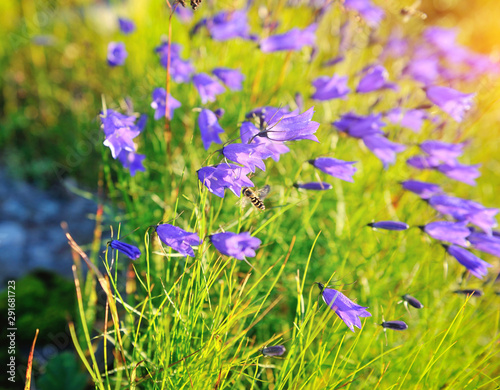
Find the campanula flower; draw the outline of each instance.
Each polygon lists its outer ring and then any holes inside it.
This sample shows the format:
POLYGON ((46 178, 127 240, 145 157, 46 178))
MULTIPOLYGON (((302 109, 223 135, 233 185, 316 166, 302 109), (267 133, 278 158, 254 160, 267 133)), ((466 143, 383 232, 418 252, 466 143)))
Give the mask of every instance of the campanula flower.
POLYGON ((275 122, 281 119, 297 115, 299 112, 298 110, 290 111, 288 106, 281 107, 265 106, 254 109, 245 115, 246 119, 257 119, 259 123, 258 124, 260 129, 263 130, 268 127, 271 122, 275 122))
POLYGON ((424 232, 435 239, 449 242, 453 244, 468 247, 469 243, 466 239, 470 234, 470 230, 466 226, 468 222, 458 222, 440 221, 436 221, 420 227, 424 232))
POLYGON ((500 237, 493 235, 490 236, 484 233, 478 232, 473 230, 467 238, 467 239, 472 245, 475 249, 491 254, 495 256, 500 257, 500 237))
POLYGON ((350 182, 354 182, 352 175, 358 170, 353 166, 356 162, 352 161, 350 162, 327 157, 322 157, 307 161, 316 168, 334 177, 350 182))
POLYGON ((428 116, 425 110, 417 109, 409 109, 404 111, 400 108, 394 108, 385 114, 386 119, 392 123, 411 130, 417 133, 421 130, 424 120, 428 118, 428 116))
POLYGON ((331 78, 327 76, 322 76, 314 80, 312 84, 316 89, 315 93, 312 95, 312 99, 321 101, 325 101, 333 99, 345 99, 350 90, 347 86, 347 77, 343 77, 335 75, 334 74, 331 78))
POLYGON ((108 108, 105 113, 100 114, 103 130, 105 134, 105 138, 104 145, 110 148, 113 158, 116 159, 123 149, 124 150, 130 152, 135 152, 136 148, 133 139, 139 135, 145 126, 145 120, 146 116, 144 116, 135 124, 137 118, 134 116, 127 116, 108 108))
POLYGON ((242 187, 255 187, 254 183, 246 176, 250 173, 250 169, 233 164, 224 163, 214 166, 204 167, 198 170, 198 177, 200 181, 210 192, 219 197, 224 198, 224 193, 226 188, 230 189, 236 196, 240 197, 241 193, 242 187))
POLYGON ((251 144, 256 144, 265 149, 265 150, 274 161, 279 161, 280 155, 287 153, 291 150, 282 142, 274 141, 264 137, 255 137, 260 131, 253 123, 245 121, 242 124, 240 128, 240 137, 243 143, 247 143, 253 138, 251 144))
POLYGON ((248 17, 246 11, 242 10, 237 10, 233 11, 223 11, 215 15, 211 18, 205 19, 204 24, 213 40, 224 41, 235 38, 252 39, 252 37, 249 33, 248 17))
POLYGON ((488 273, 487 268, 492 266, 472 253, 467 250, 455 245, 443 245, 447 252, 457 260, 461 264, 467 268, 470 272, 473 275, 480 279, 488 273))
POLYGON ((371 0, 345 0, 344 5, 347 9, 356 11, 359 13, 369 26, 373 28, 378 26, 383 18, 385 14, 383 10, 372 3, 371 0))
POLYGON ((460 290, 454 290, 453 293, 461 295, 474 296, 480 297, 483 296, 483 292, 481 290, 477 289, 464 289, 460 290))
POLYGON ((437 26, 430 26, 426 28, 423 34, 424 39, 426 39, 431 45, 439 48, 443 50, 446 50, 451 47, 455 46, 457 34, 458 31, 455 29, 445 28, 437 26))
POLYGON ((120 153, 118 154, 117 158, 122 164, 124 168, 129 169, 131 177, 135 176, 137 171, 144 171, 146 170, 143 164, 143 160, 145 159, 145 155, 136 153, 137 152, 122 149, 120 153))
POLYGON ((378 229, 392 230, 396 231, 407 230, 409 227, 409 225, 403 222, 393 221, 380 221, 378 222, 368 223, 367 226, 378 229))
POLYGON ((127 256, 132 260, 136 260, 137 259, 141 256, 141 251, 135 246, 116 240, 112 240, 109 242, 109 246, 114 249, 119 251, 127 256))
MULTIPOLYGON (((171 43, 170 52, 170 69, 169 71, 172 78, 175 82, 181 83, 185 83, 191 81, 191 76, 195 71, 194 67, 189 60, 183 60, 181 57, 182 46, 179 44, 171 43)), ((168 42, 163 42, 155 48, 156 53, 160 56, 160 63, 162 67, 167 68, 168 60, 168 42)))
POLYGON ((155 231, 162 242, 184 256, 195 257, 194 252, 192 246, 196 246, 201 245, 202 241, 196 233, 191 233, 184 230, 176 226, 168 224, 160 224, 155 227, 155 231))
POLYGON ((218 122, 217 116, 211 111, 207 109, 203 109, 200 113, 198 117, 198 124, 200 129, 202 141, 205 149, 208 150, 212 143, 223 144, 219 136, 220 133, 224 133, 224 131, 218 122))
POLYGON ((111 42, 108 44, 107 59, 108 65, 113 67, 116 66, 120 66, 124 64, 126 58, 127 58, 128 54, 125 48, 125 44, 122 42, 111 42))
POLYGON ((383 66, 379 65, 373 65, 364 69, 362 77, 356 89, 356 93, 365 93, 387 88, 395 88, 395 85, 387 82, 388 78, 388 72, 383 66))
POLYGON ((318 25, 314 23, 302 30, 294 28, 283 34, 273 35, 260 41, 260 48, 262 52, 270 52, 294 50, 299 50, 306 46, 314 46, 316 38, 315 33, 318 25))
POLYGON ((294 183, 294 187, 299 188, 297 189, 313 190, 317 191, 328 190, 332 188, 332 185, 328 183, 324 182, 310 182, 306 183, 294 183))
POLYGON ((208 102, 214 102, 217 95, 223 93, 225 89, 217 80, 204 73, 200 73, 193 76, 193 83, 198 91, 202 102, 204 105, 208 102))
POLYGON ((449 115, 457 122, 462 122, 466 112, 470 110, 472 106, 472 102, 475 95, 474 93, 467 94, 448 87, 436 86, 431 86, 426 88, 427 98, 449 115))
POLYGON ((127 34, 127 35, 132 33, 135 31, 136 27, 133 21, 129 19, 123 18, 118 18, 119 26, 120 29, 122 33, 127 34))
POLYGON ((440 164, 436 169, 450 178, 470 185, 475 186, 476 184, 475 179, 481 176, 481 173, 477 170, 482 164, 469 165, 465 165, 457 163, 453 164, 440 164))
POLYGON ((361 322, 359 317, 371 317, 371 314, 366 310, 367 308, 356 304, 339 291, 325 287, 320 283, 316 283, 320 289, 324 301, 341 319, 350 329, 350 330, 354 332, 354 326, 361 330, 361 322))
POLYGON ((220 68, 216 68, 212 70, 213 74, 227 86, 230 90, 235 91, 240 91, 242 88, 242 84, 245 77, 240 71, 236 69, 220 68))
POLYGON ((435 157, 422 155, 416 155, 407 159, 406 163, 411 166, 415 168, 423 170, 424 169, 431 169, 435 168, 439 166, 439 161, 440 160, 435 157))
POLYGON ((319 142, 314 134, 319 126, 318 122, 311 121, 314 111, 314 107, 311 107, 310 109, 299 115, 288 115, 284 118, 274 117, 270 122, 268 126, 265 130, 259 132, 256 136, 265 137, 273 141, 292 141, 306 139, 319 142))
POLYGON ((440 186, 436 184, 413 180, 408 180, 401 183, 404 189, 412 192, 418 195, 423 199, 428 199, 434 195, 444 193, 440 186))
POLYGON ((182 23, 186 24, 190 22, 193 16, 193 11, 191 8, 187 8, 178 6, 176 7, 175 8, 175 14, 179 19, 182 23))
MULTIPOLYGON (((166 92, 164 88, 160 87, 155 89, 152 93, 152 97, 153 101, 152 100, 151 106, 155 111, 154 119, 158 120, 165 117, 166 103, 166 92)), ((177 108, 181 107, 181 103, 170 95, 169 96, 169 119, 173 119, 174 112, 177 108)))
POLYGON ((463 152, 464 143, 454 144, 441 141, 433 140, 429 140, 423 142, 419 145, 420 149, 430 156, 435 158, 442 162, 449 164, 455 164, 457 158, 461 156, 463 152))
POLYGON ((272 346, 263 348, 259 351, 262 355, 270 357, 275 356, 279 356, 283 355, 286 351, 286 348, 282 345, 275 345, 277 346, 272 346))
POLYGON ((222 154, 229 160, 233 161, 242 165, 248 168, 254 173, 256 167, 265 172, 265 165, 263 159, 270 157, 272 154, 259 144, 230 144, 222 148, 222 154))
POLYGON ((393 321, 385 321, 381 323, 381 326, 386 329, 398 330, 399 331, 405 330, 409 327, 408 326, 404 321, 400 321, 397 320, 393 321))
POLYGON ((420 309, 424 307, 424 306, 419 300, 412 296, 410 295, 406 294, 402 296, 402 298, 405 302, 406 305, 406 303, 408 304, 415 308, 420 309))
POLYGON ((221 254, 235 258, 239 260, 243 260, 247 257, 255 257, 256 253, 255 252, 261 244, 261 240, 255 237, 253 237, 247 232, 238 233, 226 232, 210 235, 210 240, 214 246, 221 254))
POLYGON ((433 55, 429 55, 422 58, 414 58, 409 61, 408 65, 404 69, 402 74, 407 75, 414 80, 423 84, 427 86, 431 85, 437 81, 440 76, 440 61, 438 57, 433 55))
POLYGON ((333 125, 339 130, 346 133, 351 137, 360 138, 381 134, 383 134, 382 128, 385 124, 381 119, 381 114, 371 114, 367 116, 363 116, 352 113, 348 113, 341 116, 341 118, 337 121, 333 122, 333 125))
POLYGON ((391 141, 384 137, 377 135, 365 137, 364 136, 363 141, 367 148, 371 150, 382 162, 385 169, 389 165, 394 164, 396 160, 396 153, 403 152, 406 148, 406 146, 391 141))

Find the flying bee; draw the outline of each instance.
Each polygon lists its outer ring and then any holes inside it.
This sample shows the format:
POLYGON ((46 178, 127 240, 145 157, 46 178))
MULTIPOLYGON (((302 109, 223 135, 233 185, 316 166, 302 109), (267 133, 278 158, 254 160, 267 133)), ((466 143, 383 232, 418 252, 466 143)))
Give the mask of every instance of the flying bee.
POLYGON ((242 187, 242 194, 246 197, 241 200, 243 205, 249 201, 257 208, 261 210, 265 210, 265 206, 263 200, 270 192, 270 187, 271 186, 267 185, 262 188, 258 190, 253 190, 248 187, 242 187))
POLYGON ((423 12, 417 9, 420 5, 421 4, 421 0, 416 0, 413 4, 408 7, 405 7, 401 9, 400 13, 403 17, 403 22, 408 22, 410 18, 414 16, 419 18, 423 20, 427 18, 427 15, 423 12))

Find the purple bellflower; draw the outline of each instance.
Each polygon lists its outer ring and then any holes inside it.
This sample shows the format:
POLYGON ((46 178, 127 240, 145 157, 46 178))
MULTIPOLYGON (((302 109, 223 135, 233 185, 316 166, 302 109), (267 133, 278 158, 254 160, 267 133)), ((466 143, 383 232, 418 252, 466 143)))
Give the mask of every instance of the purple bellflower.
POLYGON ((320 289, 323 300, 340 318, 349 328, 350 330, 354 332, 354 326, 361 330, 361 322, 359 317, 371 317, 371 314, 367 311, 367 307, 363 307, 353 302, 339 291, 325 287, 322 283, 316 283, 320 289))
POLYGON ((214 246, 221 254, 235 258, 239 260, 243 260, 247 257, 255 257, 256 253, 255 252, 261 244, 261 240, 255 237, 253 237, 247 232, 243 232, 238 234, 230 232, 224 232, 211 235, 210 240, 214 246))
POLYGON ((163 243, 170 247, 184 256, 195 257, 194 252, 192 246, 196 246, 201 245, 202 241, 196 233, 191 233, 184 230, 178 227, 168 224, 161 224, 156 226, 155 230, 158 236, 163 243))
POLYGON ((347 9, 356 11, 359 13, 369 26, 373 28, 378 26, 384 17, 384 11, 380 8, 376 6, 369 0, 345 0, 344 5, 347 9))
POLYGON ((114 249, 119 251, 127 256, 132 260, 136 260, 137 259, 141 256, 141 251, 135 246, 116 240, 112 240, 109 242, 109 246, 114 249))
POLYGON ((492 266, 467 250, 455 245, 448 246, 444 245, 445 248, 450 255, 454 257, 457 261, 468 269, 470 273, 480 279, 488 273, 487 268, 492 266))
POLYGON ((386 113, 386 119, 392 123, 411 130, 417 133, 421 130, 424 120, 428 118, 427 114, 424 110, 418 109, 411 109, 403 111, 401 108, 395 108, 386 113))
POLYGON ((214 102, 217 95, 223 93, 225 89, 217 80, 204 73, 200 73, 193 76, 193 82, 200 96, 202 103, 205 104, 208 102, 214 102))
POLYGON ((424 306, 419 300, 412 296, 407 294, 403 294, 402 298, 405 302, 405 305, 408 304, 415 308, 420 309, 424 307, 424 306))
POLYGON ((207 151, 213 143, 223 144, 218 134, 225 132, 219 124, 216 114, 211 111, 207 109, 203 109, 200 113, 198 119, 198 124, 200 128, 201 136, 204 147, 207 151))
POLYGON ((230 144, 222 148, 222 153, 227 159, 235 162, 240 164, 254 172, 256 167, 264 171, 266 168, 263 159, 270 157, 272 154, 259 144, 230 144))
POLYGON ((407 230, 409 227, 409 225, 403 222, 393 221, 380 221, 378 222, 369 223, 366 225, 376 229, 392 230, 397 231, 407 230))
POLYGON ((418 195, 423 199, 428 199, 434 195, 444 193, 440 186, 436 184, 413 180, 408 180, 401 183, 404 189, 412 192, 418 195))
POLYGON ((461 295, 465 295, 470 296, 468 295, 479 297, 483 296, 483 292, 481 290, 477 289, 464 289, 460 290, 454 290, 453 293, 461 295))
MULTIPOLYGON (((183 60, 180 55, 182 48, 181 44, 171 43, 170 52, 170 74, 175 82, 181 83, 185 83, 191 81, 191 75, 194 73, 195 69, 189 60, 183 60)), ((162 67, 167 68, 168 60, 168 42, 163 42, 155 48, 156 53, 160 56, 160 63, 162 67)))
POLYGON ((364 69, 362 78, 361 79, 356 90, 357 93, 365 93, 379 90, 381 89, 390 88, 394 89, 395 85, 387 82, 388 78, 388 72, 383 66, 379 65, 373 65, 364 69))
POLYGON ((116 66, 120 66, 124 64, 126 58, 127 58, 128 54, 125 48, 125 44, 122 42, 110 42, 108 45, 107 55, 107 59, 108 65, 113 67, 116 66))
POLYGON ((206 26, 212 39, 219 41, 224 41, 235 38, 252 39, 254 38, 249 34, 249 28, 247 14, 245 10, 237 10, 235 11, 223 11, 206 20, 204 23, 206 26))
POLYGON ((495 256, 500 257, 500 238, 496 236, 489 236, 486 234, 478 232, 473 232, 466 238, 472 245, 475 249, 491 254, 495 256))
MULTIPOLYGON (((152 97, 153 101, 152 100, 151 106, 155 111, 154 119, 158 120, 165 117, 166 103, 166 92, 164 88, 160 87, 161 88, 155 88, 152 93, 152 97)), ((170 95, 169 96, 169 119, 173 119, 174 112, 177 108, 181 107, 181 103, 170 95)))
MULTIPOLYGON (((282 142, 274 141, 264 137, 256 137, 252 140, 251 144, 259 145, 259 151, 264 154, 267 155, 276 161, 279 161, 280 155, 287 153, 291 150, 282 142)), ((247 143, 255 136, 260 132, 258 128, 251 122, 246 121, 241 124, 240 130, 240 137, 243 143, 247 143)))
POLYGON ((240 71, 236 69, 220 68, 216 68, 211 71, 216 77, 224 83, 227 87, 233 91, 240 91, 242 88, 242 84, 245 77, 240 71))
POLYGON ((409 327, 408 326, 404 321, 395 320, 393 321, 385 321, 381 323, 381 326, 385 329, 389 329, 396 330, 400 331, 405 330, 409 327))
POLYGON ((193 16, 193 12, 191 8, 185 8, 180 6, 176 6, 178 7, 175 7, 175 13, 181 22, 185 24, 190 22, 193 16))
POLYGON ((439 161, 440 160, 435 157, 422 155, 416 155, 407 159, 406 163, 411 166, 415 168, 423 170, 424 169, 431 169, 435 168, 439 166, 439 161))
POLYGON ((261 349, 260 352, 263 355, 269 357, 275 356, 279 356, 283 355, 286 351, 286 348, 282 345, 277 345, 273 346, 267 347, 261 349))
POLYGON ((353 166, 356 162, 352 161, 352 162, 340 160, 333 158, 325 157, 322 157, 307 161, 316 168, 331 176, 350 182, 355 182, 352 178, 357 169, 353 166))
POLYGON ((143 165, 143 161, 146 156, 142 154, 135 153, 134 151, 128 151, 124 149, 118 154, 117 158, 122 164, 124 168, 129 169, 131 177, 135 176, 137 171, 144 171, 146 170, 143 165))
POLYGON ((452 244, 468 247, 469 243, 466 239, 470 234, 470 230, 466 226, 468 222, 462 222, 436 221, 420 227, 424 232, 435 239, 448 242, 452 244))
POLYGON ((310 182, 306 183, 295 183, 294 186, 295 187, 299 189, 312 190, 317 191, 328 190, 332 188, 332 185, 328 183, 324 182, 310 182))
POLYGON ((136 117, 134 116, 126 116, 111 109, 107 109, 105 114, 103 113, 100 114, 103 130, 105 134, 105 138, 104 145, 110 148, 113 157, 115 160, 123 150, 130 152, 135 152, 136 148, 133 139, 139 135, 145 126, 145 122, 141 119, 135 125, 136 117))
POLYGON ((204 167, 198 170, 198 177, 200 181, 210 192, 219 197, 224 198, 224 193, 226 188, 230 189, 236 196, 240 197, 241 193, 242 187, 253 187, 255 186, 251 180, 246 176, 250 173, 250 169, 233 164, 222 163, 216 166, 212 166, 204 167))
POLYGON ((385 123, 381 121, 381 114, 371 114, 367 116, 362 116, 352 113, 343 114, 338 121, 333 122, 333 125, 339 130, 346 133, 351 137, 360 138, 381 134, 383 133, 382 129, 385 125, 385 123))
POLYGON ((314 46, 316 37, 315 33, 318 26, 314 23, 302 30, 294 28, 283 34, 274 35, 264 39, 260 43, 260 47, 261 51, 266 53, 280 51, 299 50, 306 46, 314 46))
POLYGON ((435 26, 431 26, 426 29, 423 35, 426 40, 433 46, 435 46, 445 51, 449 48, 455 46, 456 42, 457 30, 435 26))
POLYGON ((118 18, 119 26, 120 29, 123 34, 127 34, 127 35, 132 33, 135 31, 136 27, 133 21, 129 19, 123 18, 118 18))
POLYGON ((474 93, 467 94, 448 87, 436 86, 431 86, 426 89, 427 98, 449 115, 457 122, 462 122, 466 112, 470 110, 472 106, 472 102, 475 95, 474 93))
POLYGON ((275 122, 283 118, 296 115, 300 112, 298 110, 290 111, 288 106, 281 107, 265 106, 254 109, 245 115, 246 119, 258 119, 260 129, 262 130, 266 127, 272 122, 275 122))
POLYGON ((275 116, 271 121, 266 129, 258 133, 257 136, 261 137, 265 137, 273 141, 280 141, 311 140, 317 142, 319 142, 317 138, 314 134, 319 126, 318 122, 311 121, 314 111, 314 107, 311 107, 310 109, 299 115, 289 114, 282 118, 275 116))
POLYGON ((482 164, 469 165, 465 165, 456 163, 454 164, 443 164, 439 165, 436 169, 450 178, 470 185, 472 186, 476 185, 475 179, 481 176, 481 173, 477 170, 482 164))
POLYGON ((364 137, 363 140, 367 148, 371 150, 382 162, 385 169, 389 165, 394 164, 396 160, 396 154, 405 150, 406 146, 391 141, 384 137, 377 135, 372 135, 374 136, 364 137))
POLYGON ((421 150, 430 156, 434 157, 442 162, 449 164, 455 164, 457 158, 461 156, 463 152, 464 143, 455 144, 434 140, 430 140, 422 142, 419 146, 421 150))
POLYGON ((345 99, 350 90, 347 86, 347 77, 343 77, 335 75, 334 74, 331 78, 327 76, 322 76, 314 80, 312 84, 316 89, 315 93, 312 95, 312 99, 321 101, 325 101, 333 99, 345 99))
POLYGON ((403 75, 407 75, 414 80, 423 84, 427 86, 432 84, 436 82, 440 75, 440 69, 439 58, 436 56, 431 55, 421 58, 414 58, 410 60, 408 64, 403 71, 403 75))

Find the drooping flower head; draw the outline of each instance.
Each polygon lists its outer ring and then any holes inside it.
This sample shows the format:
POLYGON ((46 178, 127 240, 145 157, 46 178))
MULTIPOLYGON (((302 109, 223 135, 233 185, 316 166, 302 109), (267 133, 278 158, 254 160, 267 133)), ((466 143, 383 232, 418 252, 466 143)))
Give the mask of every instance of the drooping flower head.
POLYGON ((232 191, 236 196, 240 197, 241 193, 242 187, 255 187, 254 183, 246 176, 250 173, 250 169, 233 164, 225 163, 213 166, 204 167, 198 170, 198 178, 203 185, 212 193, 217 196, 223 198, 226 188, 232 191))
POLYGON ((360 138, 381 134, 383 134, 382 128, 385 124, 381 119, 381 114, 371 114, 367 116, 363 116, 352 113, 348 113, 341 116, 341 118, 337 121, 333 122, 333 125, 339 130, 346 133, 351 137, 360 138))
POLYGON ((407 230, 409 227, 409 225, 403 222, 395 221, 381 221, 377 222, 369 223, 366 225, 377 229, 392 230, 399 231, 403 230, 407 230))
POLYGON ((331 78, 327 76, 322 76, 314 80, 312 84, 316 89, 315 93, 311 97, 312 99, 321 101, 325 101, 333 99, 345 99, 350 90, 347 86, 347 77, 343 77, 335 75, 334 74, 331 78))
POLYGON ((125 18, 118 18, 119 26, 120 30, 123 34, 127 34, 127 35, 132 33, 135 31, 136 27, 133 21, 129 19, 125 18))
POLYGON ((299 189, 312 190, 317 191, 330 190, 332 187, 332 185, 328 183, 324 182, 311 182, 307 183, 294 183, 294 187, 298 188, 299 189))
POLYGON ((466 227, 467 222, 458 222, 440 221, 436 221, 421 227, 422 230, 430 236, 438 240, 445 241, 454 244, 466 247, 470 245, 466 239, 470 234, 469 228, 466 227))
POLYGON ((470 242, 475 249, 491 254, 495 256, 500 257, 500 237, 493 235, 490 236, 484 233, 478 232, 473 230, 467 238, 467 241, 470 242))
POLYGON ((352 165, 357 162, 351 161, 345 161, 327 157, 322 157, 307 161, 316 168, 332 176, 349 182, 353 182, 352 175, 358 170, 352 165))
POLYGON ((347 9, 357 11, 366 22, 369 26, 373 28, 378 26, 383 18, 385 14, 383 10, 372 3, 371 0, 345 0, 344 5, 347 9))
POLYGON ((481 174, 478 169, 482 164, 469 165, 465 165, 458 163, 453 164, 441 164, 436 167, 437 170, 450 178, 467 184, 472 186, 476 185, 475 179, 481 176, 481 174))
POLYGON ((350 330, 354 332, 354 326, 361 330, 361 322, 359 317, 371 317, 371 314, 366 310, 367 308, 356 304, 339 291, 325 287, 322 283, 317 283, 324 301, 341 319, 350 329, 350 330))
POLYGON ((120 153, 118 154, 117 158, 121 163, 124 168, 129 169, 131 177, 135 176, 137 171, 144 171, 147 169, 143 165, 143 161, 146 156, 135 152, 122 149, 120 153))
POLYGON ((264 171, 266 168, 263 159, 270 157, 272 154, 263 145, 257 144, 229 144, 222 149, 222 153, 227 159, 240 164, 254 172, 256 167, 264 171))
POLYGON ((205 104, 208 102, 214 102, 217 95, 223 93, 225 89, 217 80, 204 73, 200 73, 193 76, 193 82, 200 96, 202 103, 205 104))
MULTIPOLYGON (((169 71, 172 78, 175 82, 181 83, 185 83, 190 81, 192 75, 195 71, 194 67, 189 60, 183 60, 181 57, 182 46, 179 44, 171 43, 170 48, 170 66, 169 71)), ((159 55, 160 59, 160 63, 162 67, 167 68, 168 60, 168 42, 163 42, 155 48, 155 52, 159 55)))
POLYGON ((492 266, 472 253, 465 249, 455 245, 443 245, 447 252, 457 260, 461 264, 467 268, 470 272, 473 275, 480 279, 481 279, 488 274, 487 268, 492 266))
POLYGON ((123 150, 130 152, 135 152, 136 148, 133 139, 139 135, 144 128, 147 117, 145 116, 141 117, 137 123, 137 126, 135 123, 137 119, 135 116, 128 116, 115 111, 111 109, 107 109, 105 113, 101 112, 100 116, 105 137, 104 145, 110 148, 113 157, 115 160, 123 150))
POLYGON ((363 70, 362 77, 356 89, 356 93, 365 93, 379 90, 389 88, 396 88, 395 84, 387 82, 389 76, 387 70, 381 65, 373 65, 368 67, 363 70))
MULTIPOLYGON (((158 120, 165 117, 166 103, 166 92, 164 88, 160 87, 161 88, 155 88, 152 93, 152 97, 153 101, 152 100, 151 106, 155 111, 154 119, 158 120)), ((181 107, 181 103, 170 95, 169 96, 169 119, 173 119, 174 112, 177 108, 181 107)))
POLYGON ((245 10, 236 10, 234 11, 223 11, 210 18, 205 19, 203 23, 206 27, 212 39, 219 41, 224 41, 236 38, 249 39, 253 39, 249 32, 248 18, 245 10))
POLYGON ((253 237, 247 232, 238 233, 226 232, 211 235, 210 240, 214 246, 221 254, 235 258, 239 260, 243 260, 247 257, 255 257, 256 253, 255 252, 261 244, 261 240, 255 237, 253 237))
POLYGON ((314 107, 311 107, 310 109, 301 114, 297 115, 289 114, 281 118, 273 118, 266 129, 258 133, 257 136, 267 138, 274 141, 292 141, 306 139, 319 142, 317 138, 314 134, 319 126, 318 122, 311 121, 314 111, 314 107))
POLYGON ((419 145, 420 149, 430 156, 440 161, 451 165, 456 163, 456 159, 462 155, 463 151, 464 143, 454 144, 441 141, 433 140, 428 140, 423 142, 419 145))
POLYGON ((294 50, 299 50, 306 46, 314 46, 316 37, 315 33, 318 26, 314 23, 302 30, 294 28, 283 34, 273 35, 260 41, 260 50, 267 53, 271 52, 294 50))
POLYGON ((381 323, 381 326, 385 329, 389 329, 396 330, 400 331, 405 330, 409 327, 408 326, 404 321, 394 320, 392 321, 385 321, 381 323))
POLYGON ((155 231, 162 242, 184 256, 195 257, 194 252, 192 246, 196 246, 201 245, 202 241, 196 233, 191 233, 184 230, 176 226, 168 224, 160 224, 155 227, 155 231))
POLYGON ((438 167, 439 165, 439 161, 440 160, 435 157, 423 155, 416 155, 407 159, 406 163, 414 168, 423 170, 426 169, 433 169, 438 167))
POLYGON ((439 86, 431 86, 426 88, 427 98, 449 115, 457 122, 462 122, 467 111, 471 109, 473 100, 475 96, 474 92, 469 94, 460 92, 452 88, 439 86))
POLYGON ((125 44, 122 42, 110 42, 108 45, 107 55, 107 59, 108 65, 113 67, 116 66, 120 66, 124 64, 126 58, 127 58, 128 54, 125 48, 125 44))
POLYGON ((136 246, 129 244, 116 240, 112 240, 109 242, 109 246, 114 249, 119 251, 127 256, 132 260, 134 260, 138 259, 141 255, 141 251, 136 246))
POLYGON ((251 140, 251 144, 255 144, 260 146, 260 151, 263 152, 262 148, 266 151, 265 154, 272 158, 272 159, 279 162, 280 155, 287 153, 291 150, 282 142, 278 141, 273 141, 267 138, 263 137, 255 137, 260 131, 253 123, 246 121, 241 124, 240 131, 240 137, 243 143, 247 143, 251 140))
POLYGON ((405 302, 405 304, 408 304, 415 308, 420 309, 424 307, 424 306, 419 300, 412 296, 407 294, 403 294, 402 298, 405 302))
POLYGON ((236 69, 222 68, 216 68, 212 70, 213 74, 220 80, 230 89, 234 91, 240 91, 242 88, 242 84, 245 77, 240 71, 236 69))
POLYGON ((277 345, 273 346, 267 347, 261 349, 260 352, 263 355, 269 357, 275 356, 279 356, 283 355, 286 351, 286 348, 282 345, 277 345))
POLYGON ((219 125, 217 116, 211 111, 207 109, 203 109, 200 113, 198 119, 198 124, 200 128, 201 136, 204 147, 207 151, 213 143, 223 144, 219 136, 220 133, 224 133, 224 131, 220 125, 219 125))
POLYGON ((401 183, 404 189, 412 192, 418 195, 423 199, 428 199, 434 195, 443 193, 443 191, 439 185, 432 183, 425 182, 414 180, 408 180, 401 183))
POLYGON ((385 169, 390 165, 395 163, 396 159, 396 154, 402 152, 406 149, 407 146, 393 142, 382 136, 375 135, 373 136, 364 137, 363 140, 364 144, 381 160, 385 169))
POLYGON ((409 109, 404 111, 400 108, 394 108, 386 113, 385 117, 388 121, 392 123, 409 129, 417 133, 421 130, 424 120, 428 119, 428 115, 426 111, 421 109, 409 109))

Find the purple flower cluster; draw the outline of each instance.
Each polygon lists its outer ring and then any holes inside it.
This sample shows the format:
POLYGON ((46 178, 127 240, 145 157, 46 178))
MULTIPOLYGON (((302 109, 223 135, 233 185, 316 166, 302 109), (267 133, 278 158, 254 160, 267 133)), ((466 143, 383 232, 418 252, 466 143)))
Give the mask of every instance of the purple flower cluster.
MULTIPOLYGON (((195 71, 195 68, 189 60, 183 60, 181 57, 182 46, 180 44, 172 43, 170 45, 170 66, 169 71, 172 78, 175 82, 182 83, 186 83, 190 81, 192 75, 195 71)), ((168 62, 169 42, 163 42, 155 48, 155 51, 158 55, 160 59, 160 63, 162 67, 167 68, 168 62)))

